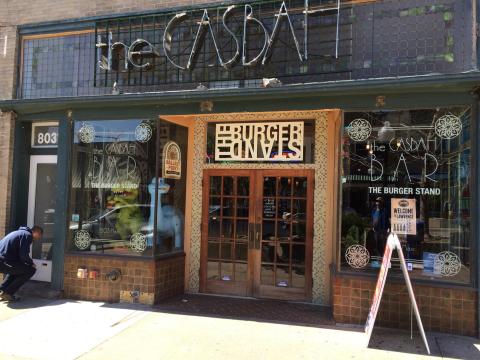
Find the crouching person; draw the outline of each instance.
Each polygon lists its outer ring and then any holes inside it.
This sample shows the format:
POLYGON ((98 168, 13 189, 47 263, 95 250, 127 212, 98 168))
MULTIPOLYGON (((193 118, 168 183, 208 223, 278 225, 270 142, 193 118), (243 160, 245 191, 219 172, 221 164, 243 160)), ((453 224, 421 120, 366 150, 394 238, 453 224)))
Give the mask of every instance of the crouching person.
POLYGON ((30 248, 33 241, 40 241, 43 235, 43 230, 40 226, 35 226, 31 229, 27 227, 20 227, 19 229, 8 234, 0 241, 0 273, 5 274, 3 282, 0 286, 0 300, 10 302, 18 300, 15 294, 19 288, 29 280, 35 273, 36 269, 30 254, 30 248))

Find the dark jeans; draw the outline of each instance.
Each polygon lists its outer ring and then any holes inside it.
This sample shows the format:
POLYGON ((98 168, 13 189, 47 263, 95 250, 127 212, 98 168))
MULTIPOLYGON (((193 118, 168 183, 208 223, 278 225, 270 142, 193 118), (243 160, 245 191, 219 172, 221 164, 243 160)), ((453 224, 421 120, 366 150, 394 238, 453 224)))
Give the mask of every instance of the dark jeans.
POLYGON ((0 273, 4 273, 6 275, 3 282, 0 286, 0 290, 10 295, 12 295, 25 283, 35 274, 36 269, 32 266, 31 266, 17 262, 13 262, 2 260, 0 260, 0 273))

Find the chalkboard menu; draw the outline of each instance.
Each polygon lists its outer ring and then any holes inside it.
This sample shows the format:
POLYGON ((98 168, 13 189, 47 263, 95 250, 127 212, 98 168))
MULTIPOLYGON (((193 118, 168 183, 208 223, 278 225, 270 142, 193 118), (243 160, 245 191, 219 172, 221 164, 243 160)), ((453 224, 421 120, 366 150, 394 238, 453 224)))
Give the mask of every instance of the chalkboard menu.
POLYGON ((275 218, 276 210, 276 204, 275 199, 271 198, 264 198, 263 201, 263 217, 266 218, 275 218))

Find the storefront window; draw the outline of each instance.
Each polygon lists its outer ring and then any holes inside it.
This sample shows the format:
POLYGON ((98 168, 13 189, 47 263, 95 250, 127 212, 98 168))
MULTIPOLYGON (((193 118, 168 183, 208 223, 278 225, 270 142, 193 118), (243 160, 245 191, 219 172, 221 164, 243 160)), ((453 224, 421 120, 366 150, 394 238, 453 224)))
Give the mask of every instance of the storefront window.
POLYGON ((75 122, 72 158, 72 170, 70 212, 69 250, 94 253, 150 256, 156 253, 165 253, 183 250, 185 194, 185 179, 186 151, 187 142, 186 129, 166 122, 153 120, 110 120, 102 121, 75 122))
MULTIPOLYGON (((470 173, 471 167, 470 112, 469 108, 438 108, 423 110, 399 111, 380 111, 364 113, 345 113, 342 143, 342 196, 340 261, 342 270, 361 271, 376 271, 380 266, 386 241, 390 232, 395 232, 400 238, 408 269, 412 277, 432 279, 442 279, 465 283, 470 283, 470 253, 471 235, 470 212, 470 173)), ((399 261, 394 254, 391 268, 399 270, 399 261)))

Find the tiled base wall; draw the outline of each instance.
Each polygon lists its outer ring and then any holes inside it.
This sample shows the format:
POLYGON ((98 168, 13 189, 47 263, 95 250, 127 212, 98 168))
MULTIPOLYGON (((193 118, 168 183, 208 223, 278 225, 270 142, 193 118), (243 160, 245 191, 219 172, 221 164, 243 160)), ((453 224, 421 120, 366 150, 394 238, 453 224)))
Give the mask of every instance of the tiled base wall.
MULTIPOLYGON (((477 336, 477 296, 476 291, 468 289, 453 289, 419 285, 414 285, 414 292, 425 330, 469 336, 477 336)), ((365 324, 370 308, 375 286, 376 279, 356 279, 340 277, 335 277, 333 284, 334 319, 337 323, 360 324, 365 324)), ((410 329, 410 302, 406 285, 399 283, 391 283, 386 282, 377 318, 375 325, 396 328, 410 329)), ((414 318, 414 328, 416 328, 416 323, 414 318)))
POLYGON ((119 302, 121 291, 141 293, 140 299, 153 299, 157 302, 165 298, 184 293, 184 271, 185 261, 184 255, 161 259, 128 259, 104 257, 65 255, 64 294, 66 298, 96 301, 119 302), (96 270, 100 273, 96 279, 77 279, 77 272, 79 268, 85 268, 89 271, 96 270), (112 282, 106 276, 109 272, 116 269, 120 270, 122 276, 118 281, 112 282))
POLYGON ((156 302, 176 295, 184 293, 185 275, 185 267, 184 256, 180 257, 160 260, 156 260, 155 281, 155 300, 156 302))

